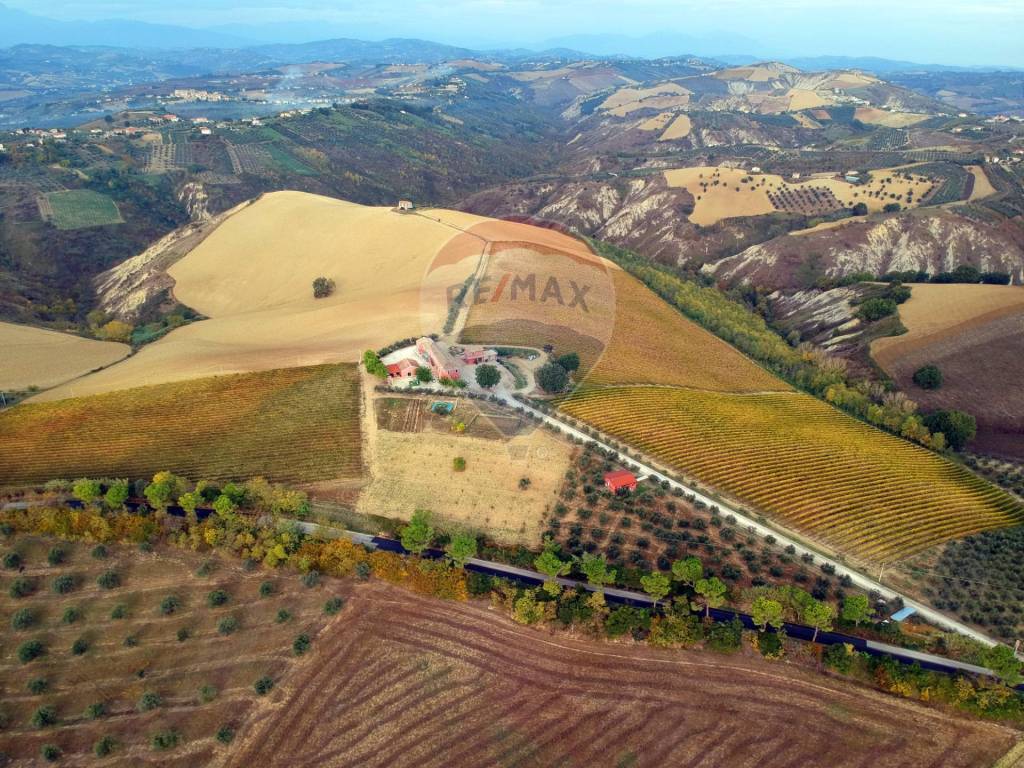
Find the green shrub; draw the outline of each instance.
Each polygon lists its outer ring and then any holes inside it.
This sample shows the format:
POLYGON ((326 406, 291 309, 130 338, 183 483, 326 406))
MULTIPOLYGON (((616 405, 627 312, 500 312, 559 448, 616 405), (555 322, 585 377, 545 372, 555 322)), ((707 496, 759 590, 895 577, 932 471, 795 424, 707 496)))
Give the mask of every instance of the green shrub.
POLYGON ((335 615, 341 610, 344 605, 344 600, 339 597, 334 597, 325 602, 323 609, 323 612, 328 615, 335 615))
POLYGON ((161 706, 162 700, 160 696, 156 692, 146 691, 140 698, 137 704, 138 711, 143 712, 151 711, 161 706))
POLYGON ((62 615, 62 623, 67 624, 73 624, 81 617, 81 613, 77 608, 68 606, 64 611, 62 615))
POLYGON ((311 588, 320 583, 320 574, 316 570, 312 570, 302 575, 301 580, 303 584, 306 588, 311 588))
POLYGON ((619 637, 625 634, 649 629, 651 621, 650 613, 643 609, 627 606, 622 606, 610 612, 605 623, 606 634, 610 637, 619 637))
POLYGON ((127 607, 123 604, 115 605, 110 614, 110 618, 114 620, 118 620, 126 618, 127 614, 127 607))
POLYGON ((286 622, 290 620, 291 616, 290 612, 287 610, 282 608, 277 612, 276 619, 276 623, 281 624, 286 622))
POLYGON ((825 665, 839 672, 844 674, 849 672, 852 666, 853 657, 845 645, 840 643, 829 646, 823 653, 823 660, 825 665))
POLYGON ((51 744, 45 744, 40 748, 40 753, 44 760, 48 762, 55 762, 61 757, 61 750, 57 745, 51 744))
POLYGON ((368 580, 372 571, 371 565, 368 562, 362 561, 357 563, 354 570, 357 578, 362 581, 368 580))
POLYGON ((766 658, 773 659, 781 658, 784 652, 784 648, 781 633, 777 632, 759 632, 757 636, 758 648, 762 656, 766 658))
POLYGON ((260 596, 265 598, 273 595, 275 591, 275 586, 273 582, 269 581, 264 581, 260 584, 259 591, 260 596))
POLYGON ((35 615, 29 608, 20 608, 11 616, 11 623, 12 629, 20 631, 28 629, 36 623, 35 615))
POLYGON ((3 560, 3 567, 10 570, 17 570, 22 564, 22 557, 16 552, 11 552, 5 553, 3 560))
POLYGON ((27 683, 27 688, 30 693, 34 695, 40 695, 48 689, 48 681, 44 678, 34 678, 27 683))
POLYGON ((69 574, 64 574, 55 578, 52 583, 52 590, 58 594, 67 594, 73 591, 76 587, 76 581, 75 577, 69 574))
POLYGON ((110 735, 104 735, 94 744, 93 751, 95 756, 100 757, 106 757, 113 753, 116 747, 116 741, 110 735))
POLYGON ((32 725, 37 728, 41 728, 53 726, 57 723, 57 715, 54 708, 50 706, 40 706, 33 714, 31 720, 32 725))
POLYGON ((293 642, 293 649, 294 655, 299 656, 304 655, 309 649, 311 642, 309 636, 305 634, 298 635, 293 642))
POLYGON ((91 556, 95 559, 101 560, 106 559, 109 555, 107 547, 101 544, 97 544, 91 551, 91 556))
POLYGON ((210 607, 217 607, 225 605, 229 601, 229 596, 227 592, 221 589, 217 589, 210 592, 207 597, 207 602, 210 607))
POLYGON ((730 623, 715 622, 708 631, 706 644, 708 648, 721 652, 731 653, 737 651, 741 647, 743 625, 738 618, 734 618, 730 623))
POLYGON ((893 299, 883 298, 871 298, 860 304, 857 312, 858 316, 867 321, 875 321, 893 315, 897 310, 897 304, 893 299))
POLYGON ((85 711, 85 716, 87 719, 94 720, 98 719, 104 716, 107 712, 105 702, 96 702, 89 705, 88 706, 85 711))
POLYGON ((120 586, 121 582, 119 574, 113 570, 107 570, 98 577, 97 578, 97 584, 101 589, 108 590, 114 589, 120 586))
POLYGON ((188 628, 182 627, 177 630, 176 637, 178 642, 184 642, 190 638, 191 634, 188 628))
POLYGON ((62 547, 58 545, 51 548, 48 553, 47 558, 49 565, 56 566, 65 562, 67 557, 67 551, 62 547))
POLYGON ((232 616, 222 618, 217 627, 218 633, 225 636, 233 634, 239 627, 239 623, 237 619, 232 616))
POLYGON ((137 636, 132 634, 125 637, 122 644, 126 647, 131 648, 137 647, 139 644, 139 640, 137 636))
POLYGON ((25 642, 20 645, 17 652, 18 658, 21 663, 28 663, 42 656, 46 653, 46 649, 43 643, 38 640, 31 640, 25 642))
POLYGON ((208 703, 214 700, 218 696, 218 691, 216 687, 207 683, 206 685, 202 686, 200 690, 200 698, 203 703, 208 703))
POLYGON ((263 677, 254 682, 254 688, 256 693, 261 696, 268 694, 274 688, 274 681, 269 677, 263 677))
POLYGON ((71 649, 72 654, 78 656, 84 655, 89 650, 89 642, 83 637, 78 637, 73 643, 71 649))
POLYGON ((9 590, 9 594, 12 598, 17 599, 26 597, 34 593, 36 589, 36 585, 33 579, 23 577, 19 577, 12 582, 9 590))
POLYGON ((235 733, 233 729, 228 725, 222 725, 218 730, 216 734, 216 738, 219 743, 227 745, 233 741, 235 733))
POLYGON ((159 607, 160 613, 165 616, 174 614, 181 606, 181 601, 177 596, 169 595, 162 600, 159 607))
POLYGON ((157 751, 164 751, 172 749, 176 747, 180 740, 180 736, 176 730, 170 729, 152 734, 150 740, 151 748, 157 751))

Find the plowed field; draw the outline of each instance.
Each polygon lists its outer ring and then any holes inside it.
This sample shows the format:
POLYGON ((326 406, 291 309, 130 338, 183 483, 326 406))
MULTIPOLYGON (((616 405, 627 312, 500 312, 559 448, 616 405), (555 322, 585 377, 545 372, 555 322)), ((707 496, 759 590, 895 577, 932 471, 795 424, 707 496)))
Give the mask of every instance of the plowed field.
POLYGON ((732 768, 788 766, 866 766, 948 768, 989 765, 1015 742, 1012 731, 997 726, 952 718, 915 704, 851 687, 787 665, 709 653, 660 651, 628 645, 577 641, 517 626, 489 610, 486 603, 443 605, 376 582, 356 587, 341 621, 315 643, 311 662, 283 681, 272 702, 264 702, 244 728, 226 764, 239 767, 390 766, 728 766, 732 768))

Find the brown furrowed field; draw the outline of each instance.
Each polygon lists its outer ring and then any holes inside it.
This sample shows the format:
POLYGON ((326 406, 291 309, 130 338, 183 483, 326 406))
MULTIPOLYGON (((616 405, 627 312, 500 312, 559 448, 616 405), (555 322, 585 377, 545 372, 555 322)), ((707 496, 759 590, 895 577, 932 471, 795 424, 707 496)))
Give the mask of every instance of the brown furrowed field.
POLYGON ((355 586, 341 621, 314 645, 312 662, 287 678, 242 729, 226 764, 233 767, 394 766, 556 766, 577 767, 729 766, 733 768, 833 767, 962 768, 988 766, 1014 744, 1015 732, 998 726, 953 718, 912 703, 856 688, 786 664, 706 652, 661 651, 629 644, 588 642, 521 627, 490 610, 487 603, 439 603, 375 581, 355 586))
POLYGON ((949 539, 1024 522, 1024 509, 1007 494, 955 464, 917 446, 866 425, 809 396, 798 393, 735 394, 652 387, 623 387, 587 390, 562 399, 561 410, 641 450, 661 462, 761 510, 840 551, 873 562, 892 562, 949 539))
POLYGON ((911 299, 900 307, 900 319, 909 331, 905 335, 875 340, 870 349, 875 359, 923 408, 959 408, 976 416, 979 436, 971 444, 972 449, 1024 460, 1024 388, 1019 384, 1024 378, 1024 358, 1019 353, 1019 341, 1024 322, 1024 289, 1015 285, 913 285, 911 299), (912 382, 914 371, 927 364, 936 364, 943 373, 943 385, 937 390, 923 390, 912 382))
POLYGON ((107 559, 91 557, 92 544, 23 536, 6 541, 5 550, 20 553, 25 571, 4 571, 0 615, 4 628, 0 659, 0 707, 5 721, 0 733, 0 752, 13 760, 9 765, 43 765, 39 752, 44 744, 56 745, 62 752, 61 764, 200 766, 219 764, 225 750, 214 737, 223 725, 238 729, 258 700, 253 683, 266 675, 279 683, 296 662, 291 643, 300 633, 310 636, 314 648, 330 620, 321 609, 338 583, 305 588, 297 574, 244 570, 238 560, 162 547, 149 554, 124 546, 110 545, 107 559), (38 587, 34 594, 14 600, 7 591, 15 577, 32 578, 38 587), (23 664, 16 655, 19 645, 40 639, 47 653, 23 664), (149 744, 153 734, 171 730, 178 734, 178 746, 160 752, 149 744), (68 594, 57 594, 50 586, 55 577, 71 574, 78 586, 68 594), (37 728, 31 720, 39 707, 52 707, 57 723, 37 728), (12 630, 12 614, 26 608, 34 617, 34 624, 25 630, 12 630), (95 744, 106 735, 114 740, 113 752, 101 762, 93 756, 95 744), (68 553, 64 564, 48 565, 48 551, 57 544, 68 553), (109 570, 117 574, 120 585, 101 590, 96 579, 109 570), (159 706, 142 712, 139 703, 147 692, 159 696, 159 706), (207 595, 219 589, 227 593, 227 603, 212 608, 207 595), (174 613, 165 616, 159 606, 171 595, 180 601, 174 613), (218 628, 226 617, 237 619, 237 630, 225 636, 218 628), (81 656, 71 651, 78 638, 87 644, 81 656), (260 584, 269 580, 274 590, 262 598, 260 584), (44 680, 44 690, 32 692, 29 683, 44 680), (285 622, 276 621, 282 609, 291 615, 285 622), (100 703, 103 710, 89 714, 86 709, 100 703), (123 619, 111 616, 120 605, 123 619), (78 612, 70 623, 69 610, 78 612))
POLYGON ((145 478, 161 470, 170 470, 187 478, 218 480, 262 476, 272 481, 297 483, 339 478, 354 478, 362 475, 359 380, 354 364, 285 369, 194 380, 45 403, 24 403, 0 414, 0 486, 42 482, 52 478, 101 477, 145 478))

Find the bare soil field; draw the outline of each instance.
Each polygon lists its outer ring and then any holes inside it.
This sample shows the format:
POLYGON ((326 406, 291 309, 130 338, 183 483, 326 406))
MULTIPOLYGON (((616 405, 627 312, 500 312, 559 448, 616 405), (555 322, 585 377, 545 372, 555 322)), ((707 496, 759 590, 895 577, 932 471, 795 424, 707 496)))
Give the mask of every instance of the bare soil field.
POLYGON ((104 366, 110 365, 127 356, 131 350, 126 344, 93 340, 70 334, 0 321, 0 356, 4 360, 0 370, 0 390, 19 390, 33 386, 44 388, 55 386, 104 366))
POLYGON ((689 90, 675 82, 668 82, 646 88, 623 87, 619 89, 602 102, 598 109, 606 110, 614 116, 623 117, 638 109, 663 106, 683 106, 688 102, 689 90), (672 104, 665 104, 666 100, 672 104))
POLYGON ((978 436, 971 446, 975 450, 1024 460, 1024 389, 1020 386, 1024 373, 1024 361, 1019 353, 1019 340, 1024 329, 1024 289, 1019 286, 930 284, 913 286, 911 299, 900 307, 900 318, 909 331, 904 336, 880 338, 871 345, 872 357, 916 400, 926 408, 958 408, 973 414, 978 422, 978 436), (926 364, 936 364, 943 373, 943 384, 939 389, 928 391, 916 387, 912 381, 913 373, 926 364))
POLYGON ((967 168, 975 178, 969 200, 973 200, 982 199, 990 196, 996 194, 997 190, 993 187, 983 168, 976 165, 967 166, 967 168))
POLYGON ((108 559, 91 557, 92 544, 23 536, 5 542, 5 550, 19 552, 26 567, 21 574, 5 572, 0 611, 5 630, 0 659, 0 693, 6 724, 0 732, 0 752, 12 758, 12 765, 39 765, 42 744, 55 744, 63 753, 61 764, 94 764, 93 747, 105 735, 115 740, 110 765, 198 766, 219 764, 225 749, 214 738, 222 724, 238 729, 258 699, 252 685, 264 675, 278 681, 299 661, 292 653, 292 640, 303 632, 316 644, 329 619, 321 610, 337 583, 305 588, 296 574, 244 570, 238 560, 161 546, 148 555, 130 547, 110 545, 108 559), (15 652, 22 642, 35 639, 44 643, 46 654, 28 663, 20 663, 15 652), (16 600, 8 595, 8 584, 18 575, 36 581, 36 593, 16 600), (178 747, 162 751, 151 748, 152 734, 173 729, 179 734, 178 747), (49 727, 32 726, 33 712, 44 706, 53 708, 57 723, 49 727), (76 579, 76 590, 60 595, 49 587, 52 580, 68 573, 76 579), (34 625, 22 631, 11 630, 12 614, 26 608, 34 617, 34 625), (58 542, 68 555, 64 564, 48 566, 47 553, 58 542), (97 578, 110 570, 121 580, 114 588, 100 589, 97 578), (218 624, 229 616, 238 620, 238 630, 228 635, 218 632, 218 624), (226 604, 211 607, 207 595, 218 588, 227 594, 226 604), (139 704, 145 693, 157 694, 160 704, 144 712, 139 704), (161 602, 173 595, 180 603, 170 616, 160 612, 161 602), (70 650, 76 639, 84 639, 87 649, 78 656, 70 650), (274 593, 260 597, 260 583, 271 580, 274 593), (94 703, 104 707, 95 717, 85 712, 94 703), (29 689, 29 682, 46 681, 39 693, 29 689), (275 620, 282 609, 291 615, 285 622, 275 620), (124 618, 111 617, 119 605, 124 618), (78 612, 70 623, 67 611, 78 612))
POLYGON ((931 180, 902 169, 881 169, 872 171, 867 182, 854 185, 840 178, 817 178, 794 182, 774 174, 751 174, 741 169, 707 166, 666 170, 665 177, 668 186, 686 188, 695 197, 695 208, 689 219, 700 226, 708 226, 726 218, 762 215, 778 210, 794 211, 810 215, 823 213, 864 202, 871 212, 881 211, 887 203, 899 203, 903 208, 916 207, 935 186, 931 180))
POLYGON ((890 768, 978 768, 989 765, 1016 743, 1016 733, 1003 727, 962 719, 830 679, 788 664, 714 653, 661 651, 625 643, 596 643, 521 627, 490 610, 486 603, 438 603, 375 581, 355 586, 341 620, 314 646, 312 662, 287 678, 246 724, 226 764, 230 766, 466 766, 728 766, 738 768, 828 765, 837 768, 882 764, 890 768))
POLYGON ((854 118, 862 123, 893 128, 905 128, 929 119, 931 115, 914 113, 892 112, 872 107, 858 107, 854 113, 854 118))

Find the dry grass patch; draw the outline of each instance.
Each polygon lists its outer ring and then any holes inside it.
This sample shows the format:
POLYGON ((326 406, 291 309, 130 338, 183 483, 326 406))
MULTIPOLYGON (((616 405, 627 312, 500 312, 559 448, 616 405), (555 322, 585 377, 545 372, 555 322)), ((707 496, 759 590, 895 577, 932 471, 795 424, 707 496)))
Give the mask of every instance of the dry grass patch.
POLYGON ((905 128, 929 119, 930 115, 924 114, 900 112, 892 112, 872 107, 858 107, 854 113, 854 118, 862 123, 892 128, 905 128))
POLYGON ((678 115, 666 129, 659 138, 659 141, 665 141, 684 138, 690 134, 692 127, 692 123, 689 115, 678 115))
POLYGON ((983 168, 976 165, 966 166, 973 176, 974 181, 969 200, 973 200, 982 199, 994 195, 997 191, 991 183, 983 168))
POLYGON ((0 414, 0 486, 33 483, 59 477, 147 477, 163 469, 191 478, 223 479, 262 476, 277 482, 305 482, 362 475, 358 375, 354 364, 285 369, 180 382, 49 403, 24 403, 0 414))
MULTIPOLYGON (((494 433, 484 437, 473 436, 471 428, 465 433, 435 431, 424 426, 421 432, 378 430, 371 444, 370 464, 372 479, 361 495, 357 507, 360 512, 405 520, 417 509, 429 509, 440 520, 462 524, 474 530, 481 530, 502 543, 534 545, 539 543, 546 513, 553 504, 570 459, 571 447, 543 429, 530 427, 511 439, 494 433), (465 469, 456 472, 453 461, 460 456, 465 462, 465 469), (530 481, 526 488, 519 483, 524 477, 530 481)), ((458 408, 456 420, 464 418, 458 408)))
POLYGON ((127 356, 131 348, 125 344, 88 339, 70 334, 4 322, 0 322, 0 356, 4 360, 0 370, 0 390, 16 390, 36 386, 42 388, 52 387, 87 373, 97 368, 109 365, 127 356))

